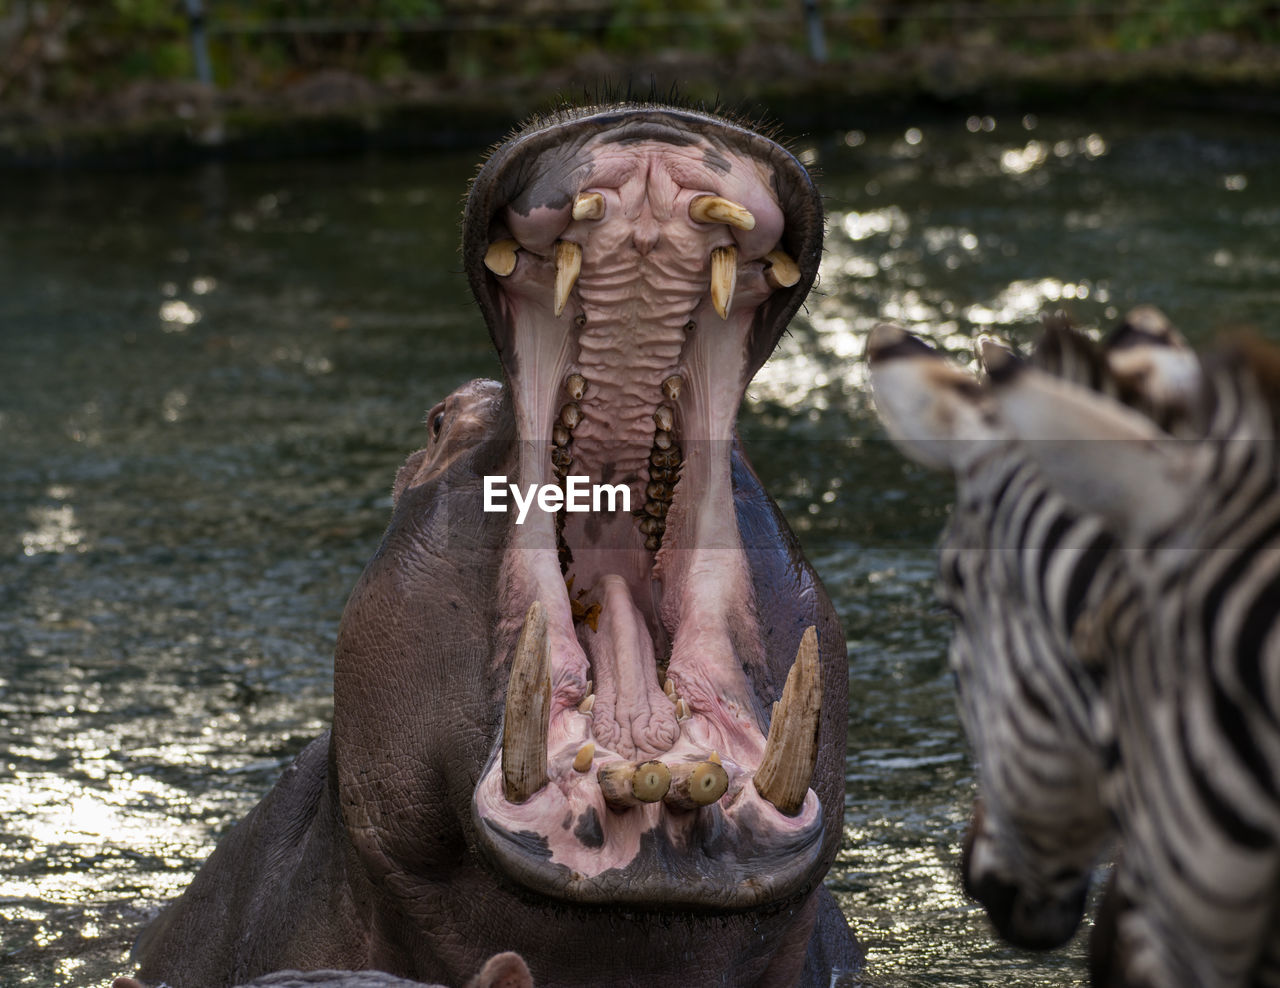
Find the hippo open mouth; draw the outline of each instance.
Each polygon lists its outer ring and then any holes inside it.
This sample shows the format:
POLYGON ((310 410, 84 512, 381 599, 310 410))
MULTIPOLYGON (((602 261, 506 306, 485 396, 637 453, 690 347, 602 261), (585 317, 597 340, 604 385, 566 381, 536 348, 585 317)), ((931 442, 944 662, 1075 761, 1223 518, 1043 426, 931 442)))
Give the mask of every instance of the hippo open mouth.
POLYGON ((807 890, 824 868, 824 811, 812 785, 823 688, 815 630, 796 635, 787 657, 768 655, 735 502, 737 471, 747 470, 735 443, 735 419, 746 385, 772 349, 816 277, 823 223, 819 196, 801 164, 775 142, 718 117, 682 108, 634 107, 568 111, 530 125, 491 156, 474 181, 464 220, 463 260, 504 366, 520 445, 511 482, 525 490, 567 486, 567 477, 585 477, 584 486, 623 485, 631 501, 588 511, 532 510, 511 529, 503 567, 499 667, 509 668, 502 730, 473 795, 473 814, 483 850, 500 870, 534 891, 577 902, 626 903, 655 908, 748 908, 807 890))

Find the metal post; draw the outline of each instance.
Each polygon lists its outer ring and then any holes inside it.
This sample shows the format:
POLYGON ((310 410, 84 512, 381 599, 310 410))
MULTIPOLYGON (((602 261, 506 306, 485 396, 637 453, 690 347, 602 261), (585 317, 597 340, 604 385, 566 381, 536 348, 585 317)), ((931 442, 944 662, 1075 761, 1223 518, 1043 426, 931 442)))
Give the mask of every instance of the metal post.
POLYGON ((208 86, 213 86, 213 75, 209 56, 205 26, 205 17, 202 0, 184 0, 189 24, 196 76, 199 82, 208 86))
POLYGON ((823 25, 818 6, 818 0, 804 0, 804 8, 810 53, 815 62, 822 63, 826 61, 826 49, 823 25))

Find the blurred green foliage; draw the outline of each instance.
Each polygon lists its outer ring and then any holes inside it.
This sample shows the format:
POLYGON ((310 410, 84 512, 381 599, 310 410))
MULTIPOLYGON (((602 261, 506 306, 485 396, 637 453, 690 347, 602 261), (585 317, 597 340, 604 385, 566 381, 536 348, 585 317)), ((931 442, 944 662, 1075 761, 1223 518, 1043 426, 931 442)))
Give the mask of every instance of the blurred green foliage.
MULTIPOLYGON (((678 51, 727 58, 753 45, 781 46, 803 55, 808 48, 802 0, 525 0, 202 0, 217 84, 224 86, 278 87, 323 69, 341 69, 384 83, 426 78, 458 85, 474 79, 538 74, 589 60, 597 76, 605 59, 678 51)), ((818 0, 828 51, 833 59, 854 59, 861 53, 907 50, 925 46, 994 46, 1031 53, 1082 49, 1136 51, 1206 35, 1226 34, 1240 40, 1280 42, 1280 2, 1267 0, 818 0)), ((194 70, 186 0, 0 0, 0 101, 68 101, 141 83, 192 79, 194 70)))

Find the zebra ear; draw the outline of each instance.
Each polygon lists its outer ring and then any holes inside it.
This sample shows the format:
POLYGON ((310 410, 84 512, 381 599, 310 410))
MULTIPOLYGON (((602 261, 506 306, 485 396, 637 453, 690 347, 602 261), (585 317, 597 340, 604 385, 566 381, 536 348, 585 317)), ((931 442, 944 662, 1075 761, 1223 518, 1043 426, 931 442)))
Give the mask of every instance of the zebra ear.
POLYGON ((877 412, 891 439, 905 455, 923 465, 937 469, 957 469, 1002 434, 998 434, 990 400, 974 376, 947 361, 937 350, 893 324, 880 324, 871 331, 867 345, 870 379, 877 412))
POLYGON ((1104 339, 1103 352, 1110 372, 1125 403, 1149 413, 1165 427, 1186 421, 1195 412, 1203 384, 1203 372, 1198 357, 1163 312, 1153 306, 1142 305, 1130 310, 1124 320, 1104 339))
POLYGON ((1193 479, 1193 444, 1175 440, 1142 415, 1108 397, 1026 368, 993 377, 993 391, 1001 416, 1051 486, 1078 509, 1108 519, 1121 537, 1128 535, 1143 540, 1169 527, 1188 509, 1196 494, 1193 479))

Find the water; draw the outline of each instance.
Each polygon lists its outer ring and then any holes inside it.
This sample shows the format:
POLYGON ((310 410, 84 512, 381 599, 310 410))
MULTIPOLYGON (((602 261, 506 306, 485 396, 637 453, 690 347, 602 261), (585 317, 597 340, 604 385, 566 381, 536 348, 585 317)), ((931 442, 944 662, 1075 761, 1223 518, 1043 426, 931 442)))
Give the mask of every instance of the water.
MULTIPOLYGON (((344 600, 385 525, 394 468, 424 440, 423 411, 465 378, 496 374, 496 362, 460 274, 456 246, 461 196, 479 153, 208 167, 173 173, 8 178, 0 192, 0 463, 0 983, 47 986, 98 984, 125 970, 128 944, 157 903, 181 890, 222 831, 258 799, 291 757, 329 722, 333 637, 344 600)), ((1158 302, 1193 339, 1244 321, 1280 338, 1280 138, 1225 119, 1112 122, 965 117, 906 121, 892 132, 845 131, 797 147, 819 169, 831 216, 821 287, 751 391, 742 423, 757 467, 793 523, 843 615, 852 673, 845 842, 829 881, 868 949, 873 977, 881 985, 1069 985, 1083 982, 1082 942, 1040 957, 1001 947, 957 887, 956 851, 975 783, 944 670, 947 621, 932 605, 932 545, 948 509, 949 482, 906 463, 878 437, 858 359, 867 329, 883 316, 909 323, 963 357, 978 332, 1027 340, 1043 307, 1067 307, 1084 323, 1106 325, 1137 300, 1158 302)))

